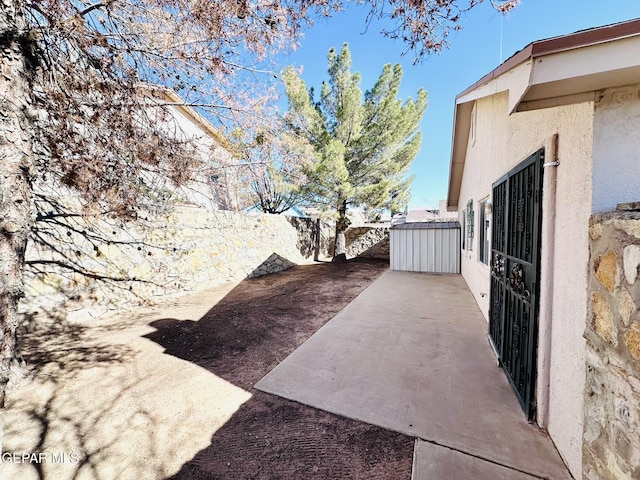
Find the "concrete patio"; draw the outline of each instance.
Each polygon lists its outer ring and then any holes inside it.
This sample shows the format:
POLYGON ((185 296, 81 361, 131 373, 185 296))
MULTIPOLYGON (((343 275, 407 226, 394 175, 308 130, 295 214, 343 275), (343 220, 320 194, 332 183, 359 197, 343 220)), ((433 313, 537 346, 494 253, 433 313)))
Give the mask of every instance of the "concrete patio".
POLYGON ((435 275, 388 271, 258 383, 255 388, 327 411, 380 426, 416 437, 412 479, 419 480, 572 479, 549 438, 542 432, 528 423, 502 370, 498 367, 486 337, 487 325, 464 281, 460 275, 435 275))

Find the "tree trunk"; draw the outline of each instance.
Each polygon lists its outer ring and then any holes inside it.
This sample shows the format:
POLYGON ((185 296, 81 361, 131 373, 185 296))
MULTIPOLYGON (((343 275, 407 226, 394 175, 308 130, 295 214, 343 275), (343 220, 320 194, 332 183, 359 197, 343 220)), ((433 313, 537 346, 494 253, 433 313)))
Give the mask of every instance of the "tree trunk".
POLYGON ((320 252, 321 242, 321 222, 320 218, 317 218, 314 223, 314 261, 318 261, 320 252))
POLYGON ((335 262, 346 262, 346 240, 345 233, 350 223, 346 213, 347 213, 347 204, 346 200, 340 200, 338 203, 338 218, 336 222, 334 254, 332 261, 335 262))
POLYGON ((32 142, 33 142, 30 99, 31 89, 30 76, 34 74, 35 65, 27 65, 27 53, 31 52, 33 41, 29 38, 21 0, 0 0, 0 223, 0 408, 4 408, 7 385, 13 373, 20 364, 17 350, 16 335, 18 324, 17 306, 23 292, 22 274, 27 242, 32 222, 30 215, 31 195, 30 170, 33 158, 32 142))

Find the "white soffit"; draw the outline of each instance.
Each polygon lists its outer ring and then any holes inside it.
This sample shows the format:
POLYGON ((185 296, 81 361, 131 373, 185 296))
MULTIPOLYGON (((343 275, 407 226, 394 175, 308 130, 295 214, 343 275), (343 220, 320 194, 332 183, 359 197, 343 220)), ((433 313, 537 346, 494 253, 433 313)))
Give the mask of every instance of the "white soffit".
MULTIPOLYGON (((596 91, 640 82, 640 66, 637 59, 640 54, 640 37, 637 36, 555 53, 535 58, 532 67, 530 86, 511 111, 520 111, 594 100, 596 91)), ((510 100, 514 92, 510 90, 510 100)))
POLYGON ((518 103, 530 86, 532 73, 532 61, 528 60, 510 70, 465 94, 456 99, 456 103, 459 105, 502 92, 509 91, 509 111, 513 112, 518 103))
POLYGON ((464 168, 467 142, 468 144, 471 122, 471 115, 473 108, 473 101, 471 100, 465 103, 456 105, 454 113, 454 122, 451 158, 449 176, 449 186, 447 199, 449 208, 458 209, 458 198, 460 191, 460 182, 464 168), (464 149, 459 147, 464 145, 464 149))
POLYGON ((474 101, 506 91, 509 97, 508 102, 509 113, 594 101, 599 90, 636 84, 640 83, 640 19, 532 43, 456 98, 450 171, 448 200, 450 206, 457 207, 460 184, 464 167, 474 101))
POLYGON ((550 54, 530 59, 456 99, 458 105, 505 91, 509 91, 509 112, 523 111, 594 100, 596 91, 608 88, 640 83, 640 67, 638 60, 640 53, 640 36, 627 38, 550 54))

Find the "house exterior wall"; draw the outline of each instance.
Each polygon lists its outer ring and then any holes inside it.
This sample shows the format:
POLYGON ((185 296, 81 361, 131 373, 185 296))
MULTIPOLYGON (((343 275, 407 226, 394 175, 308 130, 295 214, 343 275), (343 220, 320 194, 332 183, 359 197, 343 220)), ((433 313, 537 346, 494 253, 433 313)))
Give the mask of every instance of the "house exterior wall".
POLYGON ((586 343, 586 387, 584 397, 584 421, 583 460, 584 478, 603 480, 626 478, 638 478, 640 474, 640 365, 640 325, 638 311, 640 303, 640 283, 638 279, 638 266, 640 262, 640 214, 636 212, 615 212, 616 204, 640 201, 640 163, 638 156, 640 149, 640 84, 626 87, 601 91, 595 106, 594 125, 594 147, 593 198, 592 207, 595 212, 612 211, 593 215, 590 222, 589 307, 585 333, 586 343))
POLYGON ((465 214, 462 210, 469 200, 474 200, 474 236, 471 250, 463 249, 461 271, 483 314, 488 318, 489 302, 489 267, 478 261, 480 219, 478 202, 490 196, 493 183, 541 147, 548 155, 554 148, 553 135, 558 134, 560 167, 545 169, 542 223, 540 309, 539 325, 537 398, 538 404, 538 422, 548 430, 561 454, 576 478, 581 478, 582 407, 584 386, 584 330, 587 306, 588 220, 591 213, 591 195, 593 104, 587 103, 508 115, 508 93, 501 93, 477 100, 474 110, 459 200, 460 222, 464 222, 465 214))
POLYGON ((638 133, 640 126, 640 84, 623 88, 611 89, 601 92, 600 98, 596 105, 594 123, 594 165, 593 212, 615 210, 617 203, 640 201, 640 171, 639 165, 640 139, 638 133))
MULTIPOLYGON (((540 382, 537 389, 541 412, 541 424, 546 427, 575 477, 581 479, 581 443, 578 432, 583 428, 582 413, 585 372, 583 335, 587 310, 588 223, 591 209, 593 103, 584 103, 557 109, 539 111, 553 117, 553 125, 557 125, 560 167, 546 169, 548 197, 543 190, 543 230, 541 282, 541 309, 540 322, 544 337, 539 336, 539 349, 538 368, 540 382)), ((530 123, 534 131, 538 125, 530 123)))
POLYGON ((234 190, 237 186, 237 163, 227 145, 225 140, 207 120, 185 105, 180 105, 181 99, 170 98, 159 101, 161 106, 164 102, 177 103, 166 109, 150 106, 141 117, 141 122, 152 122, 157 130, 170 138, 191 143, 195 150, 196 160, 189 168, 191 180, 180 186, 175 185, 168 176, 160 170, 155 172, 149 171, 144 174, 144 181, 155 196, 162 200, 172 200, 201 206, 210 210, 226 209, 239 210, 237 203, 233 201, 234 190))

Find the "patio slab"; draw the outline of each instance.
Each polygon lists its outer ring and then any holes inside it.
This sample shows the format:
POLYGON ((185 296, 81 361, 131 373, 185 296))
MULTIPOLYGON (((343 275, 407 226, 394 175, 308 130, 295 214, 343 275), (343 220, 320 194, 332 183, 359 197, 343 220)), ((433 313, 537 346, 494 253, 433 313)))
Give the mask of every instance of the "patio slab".
MULTIPOLYGON (((404 433, 471 456, 476 459, 539 478, 568 479, 572 478, 547 435, 528 423, 502 370, 498 368, 486 337, 487 325, 462 277, 458 275, 436 275, 388 271, 258 383, 255 388, 327 411, 404 433)), ((436 475, 441 462, 435 462, 436 470, 425 467, 419 470, 420 478, 432 480, 457 477, 436 475)))
POLYGON ((538 477, 524 473, 453 450, 426 442, 418 439, 415 446, 412 476, 412 480, 435 479, 482 480, 538 480, 538 477))

